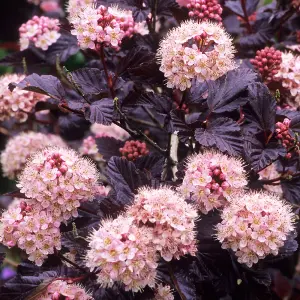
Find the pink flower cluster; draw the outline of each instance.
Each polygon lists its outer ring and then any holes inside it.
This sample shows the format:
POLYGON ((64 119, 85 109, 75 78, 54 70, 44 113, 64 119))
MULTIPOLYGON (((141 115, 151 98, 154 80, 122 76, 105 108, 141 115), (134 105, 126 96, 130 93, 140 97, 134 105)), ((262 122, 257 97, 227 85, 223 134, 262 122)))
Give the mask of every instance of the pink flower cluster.
POLYGON ((122 158, 133 161, 134 160, 140 157, 147 155, 149 152, 148 148, 147 150, 147 145, 143 142, 131 140, 132 141, 126 141, 123 147, 119 149, 120 152, 122 156, 122 158))
POLYGON ((139 191, 135 198, 134 204, 128 208, 127 214, 132 217, 133 217, 136 224, 145 226, 149 225, 152 230, 152 242, 157 250, 166 261, 171 261, 173 258, 178 259, 186 254, 195 255, 197 250, 196 245, 195 233, 194 229, 195 225, 195 221, 198 217, 196 209, 192 206, 188 204, 177 194, 169 188, 162 188, 157 190, 145 188, 139 191))
POLYGON ((67 147, 64 141, 60 137, 56 135, 39 133, 33 132, 24 132, 12 138, 10 138, 5 148, 1 154, 1 162, 3 174, 7 177, 11 179, 15 179, 24 168, 27 160, 31 155, 40 150, 46 147, 53 146, 63 147, 67 147))
POLYGON ((133 218, 121 215, 117 219, 104 221, 98 230, 93 232, 90 238, 89 246, 91 249, 87 251, 86 260, 86 265, 92 270, 100 266, 101 270, 98 274, 98 281, 102 287, 111 287, 115 282, 119 282, 124 285, 126 290, 131 290, 136 292, 147 286, 154 287, 155 282, 157 263, 158 258, 155 251, 155 248, 151 246, 151 229, 134 225, 133 218))
POLYGON ((173 300, 175 299, 171 291, 171 290, 170 286, 167 285, 163 286, 162 284, 158 284, 155 290, 155 296, 154 300, 173 300))
POLYGON ((77 209, 81 202, 92 200, 95 194, 99 193, 98 182, 99 175, 96 168, 90 160, 82 158, 78 156, 74 150, 54 147, 50 147, 34 154, 28 162, 24 170, 21 174, 17 185, 27 198, 35 199, 40 203, 43 208, 50 208, 53 212, 53 216, 56 220, 61 222, 67 220, 71 217, 78 217, 77 209))
POLYGON ((279 71, 282 60, 282 54, 283 53, 278 50, 276 50, 272 47, 265 47, 265 48, 261 50, 257 50, 255 58, 250 60, 251 62, 261 75, 264 82, 267 84, 275 80, 275 76, 278 72, 279 71))
POLYGON ((281 81, 283 87, 289 91, 294 100, 298 105, 299 107, 300 103, 300 56, 293 55, 290 51, 289 53, 282 53, 282 62, 280 68, 278 72, 275 76, 277 80, 281 81))
POLYGON ((108 8, 102 5, 95 9, 92 5, 88 5, 78 10, 77 14, 69 17, 70 21, 74 28, 71 33, 77 37, 79 44, 82 49, 98 49, 103 45, 111 47, 118 50, 124 37, 131 37, 134 32, 134 28, 135 24, 132 16, 132 12, 119 9, 117 6, 111 7, 108 8))
POLYGON ((90 300, 95 299, 85 291, 81 286, 74 284, 69 284, 65 281, 60 280, 56 280, 51 283, 51 284, 47 286, 46 292, 45 292, 40 296, 36 299, 39 300, 57 300, 61 299, 76 300, 90 300))
POLYGON ((222 213, 222 222, 217 225, 217 238, 222 244, 222 248, 227 249, 232 249, 238 258, 238 262, 243 263, 250 267, 261 259, 265 258, 268 254, 278 255, 278 251, 283 245, 288 236, 294 229, 293 223, 294 215, 292 212, 291 206, 283 202, 278 196, 262 192, 258 193, 252 193, 236 195, 231 201, 229 205, 225 207, 222 213))
MULTIPOLYGON (((195 255, 196 251, 196 243, 194 227, 197 217, 197 212, 193 207, 178 196, 175 192, 168 188, 157 189, 140 189, 133 205, 129 207, 124 215, 120 215, 117 219, 104 221, 98 230, 93 233, 90 237, 89 248, 86 257, 86 265, 92 270, 100 266, 101 270, 98 276, 98 282, 105 287, 111 287, 115 282, 119 282, 124 285, 126 290, 131 290, 136 292, 147 286, 154 288, 157 274, 156 270, 158 258, 157 251, 165 260, 169 261, 173 258, 179 259, 179 257, 188 254, 195 255)), ((169 289, 160 287, 158 294, 162 297, 171 294, 169 289)), ((157 299, 174 299, 172 298, 154 298, 157 299)))
POLYGON ((96 139, 92 136, 88 136, 88 137, 84 139, 80 148, 79 149, 80 154, 83 155, 87 155, 91 157, 96 161, 101 161, 103 156, 98 152, 98 148, 96 143, 96 139))
MULTIPOLYGON (((280 177, 281 174, 276 170, 276 166, 275 163, 273 163, 258 173, 261 179, 266 180, 274 179, 280 177)), ((264 184, 264 188, 268 191, 274 193, 278 193, 276 194, 282 195, 283 193, 281 186, 282 185, 270 185, 264 184)))
POLYGON ((292 0, 291 3, 294 8, 300 12, 300 0, 292 0))
POLYGON ((230 70, 236 68, 234 61, 234 48, 230 37, 221 25, 205 22, 200 23, 193 21, 188 21, 181 24, 181 26, 171 30, 160 44, 157 57, 161 64, 160 70, 162 71, 167 79, 167 86, 170 88, 176 88, 183 91, 191 87, 191 82, 194 78, 201 82, 208 80, 215 80, 223 75, 230 70))
POLYGON ((120 140, 125 140, 131 136, 125 131, 125 130, 118 126, 114 124, 107 126, 100 124, 94 123, 93 125, 92 123, 91 130, 94 135, 95 133, 96 138, 105 137, 111 137, 120 140))
POLYGON ((195 155, 189 158, 186 168, 186 172, 181 186, 179 189, 184 196, 194 201, 198 208, 202 213, 207 214, 211 209, 222 207, 226 202, 226 200, 230 200, 232 193, 235 193, 247 185, 246 177, 242 162, 240 159, 232 157, 212 151, 207 151, 202 154, 195 155))
POLYGON ((53 254, 55 249, 60 249, 61 247, 59 225, 60 227, 60 222, 54 221, 50 211, 37 204, 34 200, 20 199, 15 199, 9 208, 2 215, 1 219, 0 242, 9 247, 17 246, 29 255, 29 260, 34 261, 38 266, 42 265, 43 261, 49 254, 53 254))
POLYGON ((8 85, 13 82, 19 83, 26 77, 23 75, 9 74, 4 76, 0 77, 0 121, 4 121, 13 118, 20 122, 25 122, 28 118, 28 114, 32 112, 36 103, 42 101, 46 101, 47 96, 28 91, 22 90, 17 88, 12 92, 9 90, 8 85))
POLYGON ((223 10, 221 5, 219 4, 217 0, 190 0, 188 4, 186 6, 189 10, 189 16, 197 20, 206 21, 222 22, 222 18, 221 15, 223 10))
POLYGON ((47 17, 43 16, 39 17, 35 15, 33 18, 25 23, 19 28, 20 38, 20 42, 21 50, 26 50, 29 46, 30 42, 33 42, 36 47, 41 49, 45 51, 53 44, 58 40, 61 35, 59 32, 59 19, 51 19, 47 17))

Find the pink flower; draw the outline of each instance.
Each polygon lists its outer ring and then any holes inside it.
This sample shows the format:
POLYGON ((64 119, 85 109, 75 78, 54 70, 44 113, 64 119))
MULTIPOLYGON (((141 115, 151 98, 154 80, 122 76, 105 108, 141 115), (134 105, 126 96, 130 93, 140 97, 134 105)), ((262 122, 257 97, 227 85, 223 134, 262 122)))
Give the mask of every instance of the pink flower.
POLYGON ((262 192, 258 193, 236 194, 231 200, 228 206, 224 208, 221 216, 223 221, 217 225, 217 238, 222 244, 222 248, 226 249, 231 248, 236 254, 240 263, 244 263, 249 267, 256 263, 270 254, 277 255, 279 250, 283 245, 288 236, 294 229, 294 215, 292 212, 291 206, 282 201, 278 196, 271 194, 262 192))
POLYGON ((205 80, 214 80, 218 78, 236 67, 233 60, 235 51, 230 37, 220 25, 207 22, 200 23, 193 21, 187 21, 180 26, 170 31, 165 39, 160 43, 160 47, 158 51, 157 57, 161 64, 160 70, 162 71, 167 79, 167 86, 170 88, 176 88, 183 91, 190 87, 192 79, 197 79, 197 81, 202 82, 205 80), (215 44, 212 50, 207 51, 210 44, 215 44))
POLYGON ((28 91, 22 90, 17 88, 12 92, 9 90, 8 85, 13 82, 19 83, 21 81, 26 77, 24 75, 8 74, 0 77, 0 121, 4 121, 13 118, 20 122, 24 122, 28 119, 28 114, 31 113, 36 103, 47 99, 47 96, 28 91))
POLYGON ((158 284, 155 290, 155 296, 154 300, 173 300, 175 299, 172 293, 170 286, 167 285, 163 286, 162 284, 158 284))
POLYGON ((86 265, 92 270, 100 266, 101 270, 98 276, 98 281, 102 287, 111 287, 113 283, 118 281, 124 285, 126 290, 130 290, 136 292, 147 286, 154 287, 156 274, 157 262, 157 257, 154 248, 151 243, 152 238, 151 229, 144 227, 137 227, 133 222, 133 218, 120 215, 117 219, 103 221, 99 229, 92 234, 89 238, 89 249, 86 255, 86 265))
POLYGON ((92 200, 95 195, 99 192, 98 180, 99 176, 97 169, 88 159, 80 158, 76 152, 70 149, 52 147, 36 153, 32 156, 20 177, 18 186, 24 194, 25 193, 26 197, 36 199, 39 203, 45 207, 50 205, 50 209, 55 210, 55 214, 57 221, 63 221, 69 219, 72 215, 77 216, 77 209, 81 202, 92 200))
POLYGON ((40 48, 45 51, 53 44, 58 40, 60 36, 59 29, 59 19, 51 19, 47 17, 42 16, 42 17, 35 16, 26 23, 22 24, 19 30, 20 36, 20 40, 21 50, 24 50, 28 48, 30 42, 33 42, 37 48, 40 48))
POLYGON ((101 137, 111 137, 120 140, 125 140, 129 138, 130 136, 125 130, 118 126, 114 124, 107 126, 101 124, 94 123, 91 127, 91 131, 94 135, 95 133, 96 138, 101 137))
POLYGON ((67 281, 58 280, 54 280, 50 285, 48 285, 46 290, 38 299, 38 300, 55 299, 61 299, 59 298, 74 300, 90 300, 95 299, 85 291, 81 286, 73 284, 68 284, 67 281))
POLYGON ((202 154, 195 155, 189 158, 186 168, 186 173, 181 186, 179 189, 182 195, 194 201, 200 211, 205 214, 215 208, 221 207, 231 198, 231 194, 237 192, 247 184, 246 177, 242 162, 240 159, 227 156, 223 154, 212 151, 207 151, 202 154))
POLYGON ((174 258, 178 259, 186 254, 195 255, 196 251, 196 241, 194 228, 195 224, 195 221, 198 217, 196 210, 191 205, 186 203, 181 197, 169 188, 153 189, 144 188, 139 190, 139 192, 135 198, 134 204, 127 209, 127 215, 133 217, 136 224, 143 225, 151 224, 153 237, 152 241, 157 250, 167 262, 174 258))
POLYGON ((69 5, 69 13, 70 11, 69 20, 74 28, 71 32, 72 34, 77 36, 79 44, 82 49, 97 49, 103 45, 108 46, 117 50, 118 50, 123 38, 133 36, 135 23, 133 19, 132 12, 119 9, 116 5, 108 8, 102 5, 96 8, 92 5, 88 5, 90 1, 87 1, 86 5, 78 3, 73 10, 71 3, 69 5))

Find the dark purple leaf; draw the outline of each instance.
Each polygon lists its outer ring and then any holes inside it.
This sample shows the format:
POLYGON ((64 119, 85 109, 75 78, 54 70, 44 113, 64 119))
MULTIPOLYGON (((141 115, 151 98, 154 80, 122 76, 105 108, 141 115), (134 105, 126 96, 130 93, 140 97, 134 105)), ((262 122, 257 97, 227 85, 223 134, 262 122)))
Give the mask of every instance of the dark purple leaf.
POLYGON ((103 99, 93 102, 90 106, 86 108, 85 112, 85 116, 87 120, 88 120, 92 123, 96 123, 106 125, 111 125, 113 118, 114 106, 113 99, 109 98, 103 98, 103 99))
POLYGON ((98 146, 98 152, 102 155, 104 159, 108 161, 112 156, 120 156, 120 152, 119 149, 124 146, 124 142, 120 140, 118 140, 112 137, 99 137, 101 138, 96 138, 97 148, 98 146))
POLYGON ((62 63, 66 62, 69 57, 75 54, 79 51, 79 48, 78 43, 76 37, 67 32, 63 30, 61 30, 61 37, 54 44, 49 47, 47 51, 43 52, 45 53, 45 60, 50 64, 56 65, 57 59, 62 63))
POLYGON ((238 94, 243 91, 247 88, 249 84, 253 83, 257 77, 257 75, 254 71, 250 69, 243 68, 230 71, 225 75, 215 81, 208 82, 208 95, 207 102, 210 112, 221 113, 234 110, 245 104, 250 99, 243 97, 245 98, 238 97, 238 94))
POLYGON ((96 68, 82 68, 77 70, 70 73, 72 77, 72 79, 78 86, 83 93, 83 94, 87 95, 94 94, 96 95, 105 93, 107 90, 107 85, 104 72, 96 68))
POLYGON ((274 97, 270 93, 269 89, 264 84, 260 83, 254 83, 249 86, 249 94, 250 100, 248 104, 242 109, 245 115, 245 119, 250 122, 251 125, 256 127, 258 131, 262 131, 266 134, 266 138, 265 142, 267 142, 268 138, 274 131, 275 127, 276 105, 276 101, 274 97))
POLYGON ((299 199, 300 191, 300 176, 296 176, 298 177, 291 179, 293 180, 283 180, 281 181, 281 185, 283 192, 284 198, 291 203, 298 205, 300 204, 300 197, 299 199))
POLYGON ((261 170, 269 165, 274 161, 278 159, 278 157, 282 157, 286 155, 286 149, 281 145, 280 145, 276 139, 271 139, 266 146, 263 141, 264 139, 260 137, 260 134, 254 136, 246 136, 245 138, 244 149, 246 157, 247 162, 251 165, 252 169, 257 172, 261 170))
POLYGON ((225 5, 224 6, 228 8, 234 13, 238 15, 243 17, 244 15, 244 14, 240 1, 236 1, 232 0, 233 1, 225 1, 225 5))
POLYGON ((297 116, 291 119, 290 125, 289 128, 294 132, 300 133, 300 115, 297 116))
POLYGON ((28 76, 23 80, 19 83, 11 83, 10 85, 10 89, 12 90, 16 87, 26 90, 43 94, 55 99, 60 100, 64 99, 64 98, 66 94, 65 90, 60 81, 55 77, 51 75, 39 75, 34 73, 34 74, 28 76))
POLYGON ((146 173, 151 173, 152 177, 155 178, 160 178, 163 170, 163 166, 165 161, 164 157, 156 153, 150 153, 149 155, 145 156, 139 158, 134 161, 135 166, 140 170, 146 173))
POLYGON ((208 147, 214 147, 218 148, 221 152, 225 152, 231 155, 237 155, 241 154, 243 148, 241 134, 240 126, 230 118, 225 118, 221 117, 223 118, 218 118, 206 124, 206 128, 197 128, 195 132, 195 139, 202 145, 208 147))

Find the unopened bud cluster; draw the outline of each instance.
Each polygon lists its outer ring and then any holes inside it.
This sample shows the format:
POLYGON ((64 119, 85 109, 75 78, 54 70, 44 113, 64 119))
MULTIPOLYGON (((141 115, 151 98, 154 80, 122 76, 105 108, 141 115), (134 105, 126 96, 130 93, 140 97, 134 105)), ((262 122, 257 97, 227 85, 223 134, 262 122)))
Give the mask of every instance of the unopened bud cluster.
MULTIPOLYGON (((291 136, 289 128, 290 127, 290 123, 291 121, 287 118, 285 118, 283 122, 277 122, 276 125, 276 137, 286 149, 289 149, 296 145, 297 142, 294 137, 291 136)), ((286 158, 291 158, 291 153, 286 154, 286 158)))
POLYGON ((294 217, 291 206, 285 203, 277 196, 265 193, 250 193, 248 194, 237 194, 224 209, 221 214, 222 222, 217 225, 217 238, 222 244, 222 248, 233 250, 238 258, 238 262, 243 263, 250 267, 258 262, 258 260, 263 259, 269 254, 278 255, 279 250, 284 244, 288 236, 294 229, 293 222, 294 217))
POLYGON ((36 152, 43 149, 43 148, 51 146, 66 147, 65 142, 58 136, 50 134, 46 134, 33 132, 24 132, 10 139, 1 154, 1 162, 3 174, 7 177, 11 179, 15 179, 25 166, 27 159, 36 152))
POLYGON ((251 59, 251 62, 259 72, 261 74, 263 81, 267 84, 275 80, 275 76, 278 72, 279 71, 282 60, 282 52, 273 48, 274 47, 265 47, 265 48, 256 52, 256 55, 254 59, 251 59))
POLYGON ((189 158, 186 168, 186 172, 181 186, 179 189, 184 196, 191 199, 196 204, 198 209, 203 213, 208 213, 211 209, 222 207, 226 202, 226 200, 230 200, 232 193, 238 192, 242 188, 246 186, 247 182, 245 172, 241 160, 226 155, 211 151, 207 151, 202 154, 195 155, 189 158))
POLYGON ((70 16, 70 21, 74 28, 71 33, 77 37, 79 44, 82 49, 96 49, 98 50, 104 45, 118 50, 122 42, 123 38, 132 36, 134 32, 134 28, 135 24, 132 16, 132 12, 119 9, 117 6, 108 8, 102 5, 96 8, 92 5, 88 5, 77 11, 74 15, 70 16))
POLYGON ((14 117, 18 122, 25 122, 28 118, 28 114, 32 112, 37 102, 46 101, 47 96, 32 92, 23 90, 16 88, 11 92, 8 87, 10 83, 18 83, 22 81, 25 77, 24 75, 8 74, 0 77, 0 121, 4 121, 14 117))
POLYGON ((164 40, 160 43, 160 47, 157 54, 158 59, 161 64, 160 70, 162 71, 167 79, 167 87, 179 89, 183 91, 191 87, 191 83, 194 78, 200 82, 208 80, 215 80, 236 67, 233 60, 235 51, 230 37, 220 25, 207 22, 203 22, 199 23, 194 21, 187 21, 169 32, 164 40))
POLYGON ((75 284, 69 284, 65 281, 60 280, 56 280, 47 286, 46 290, 42 295, 37 298, 37 300, 59 300, 63 299, 68 300, 90 300, 94 299, 80 286, 75 284))
POLYGON ((187 7, 189 10, 189 16, 194 19, 202 21, 211 21, 219 23, 222 21, 221 15, 223 10, 221 6, 218 2, 217 0, 190 0, 188 4, 187 3, 187 7))
POLYGON ((19 28, 20 38, 20 42, 21 50, 26 50, 29 46, 30 42, 33 42, 36 47, 41 49, 45 51, 53 44, 58 40, 61 35, 59 32, 59 19, 51 19, 47 17, 43 16, 39 17, 35 15, 33 18, 25 23, 19 28))
POLYGON ((54 253, 54 249, 60 249, 61 247, 60 237, 61 237, 59 228, 60 222, 55 221, 52 217, 51 211, 42 207, 32 200, 22 199, 15 199, 11 206, 2 214, 1 221, 0 242, 10 248, 11 247, 16 246, 25 251, 29 256, 29 260, 33 261, 40 266, 48 255, 54 253))
POLYGON ((122 158, 133 161, 134 160, 140 157, 147 155, 149 152, 145 143, 144 142, 136 141, 126 141, 123 147, 119 149, 120 152, 122 156, 122 158))
MULTIPOLYGON (((106 287, 110 287, 117 282, 122 283, 126 290, 130 290, 136 292, 148 286, 154 289, 156 281, 159 253, 165 260, 169 261, 173 258, 178 259, 182 256, 189 254, 194 256, 196 253, 195 222, 197 218, 197 211, 192 205, 188 204, 173 191, 169 188, 153 189, 144 188, 139 191, 132 206, 129 206, 125 214, 113 220, 107 220, 103 222, 99 229, 90 236, 89 249, 86 256, 86 265, 93 270, 100 266, 100 273, 97 274, 100 285, 106 287)), ((159 287, 156 291, 156 299, 173 299, 169 287, 164 287, 159 285, 159 287)))

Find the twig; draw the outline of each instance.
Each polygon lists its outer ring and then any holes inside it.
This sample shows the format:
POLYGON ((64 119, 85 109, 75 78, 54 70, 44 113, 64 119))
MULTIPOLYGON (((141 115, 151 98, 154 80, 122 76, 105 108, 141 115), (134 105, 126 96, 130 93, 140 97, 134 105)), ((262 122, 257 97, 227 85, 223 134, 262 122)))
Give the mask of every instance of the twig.
POLYGON ((154 116, 152 113, 147 107, 143 106, 142 107, 142 108, 148 115, 151 119, 157 126, 157 128, 163 129, 163 127, 160 123, 154 116))
POLYGON ((246 2, 245 0, 241 0, 241 4, 244 15, 244 18, 243 18, 246 23, 247 30, 250 35, 253 31, 250 23, 249 20, 246 8, 246 2))
POLYGON ((158 0, 155 0, 154 3, 154 5, 152 13, 152 27, 151 29, 152 33, 155 33, 156 25, 157 9, 158 7, 158 0))
POLYGON ((5 263, 14 267, 17 268, 19 264, 8 258, 4 258, 3 263, 5 263))
POLYGON ((181 299, 182 300, 187 300, 187 299, 183 293, 182 292, 177 281, 176 277, 174 275, 172 267, 169 262, 168 265, 167 263, 169 273, 171 278, 178 293, 181 299))
POLYGON ((64 256, 58 252, 56 252, 56 255, 62 260, 63 260, 76 268, 81 271, 85 273, 87 273, 87 271, 86 270, 75 263, 68 259, 64 256))

